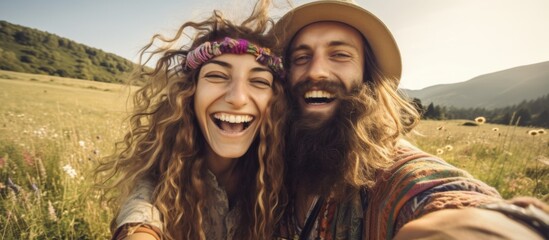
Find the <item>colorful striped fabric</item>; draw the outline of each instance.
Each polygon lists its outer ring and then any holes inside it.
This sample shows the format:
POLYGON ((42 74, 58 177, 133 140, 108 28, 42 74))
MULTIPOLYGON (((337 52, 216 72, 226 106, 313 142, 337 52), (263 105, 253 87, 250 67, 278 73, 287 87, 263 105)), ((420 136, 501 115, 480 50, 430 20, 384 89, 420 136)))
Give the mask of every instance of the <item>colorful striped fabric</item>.
MULTIPOLYGON (((400 227, 406 223, 423 215, 440 209, 469 207, 502 200, 495 189, 476 179, 465 171, 457 168, 436 157, 413 148, 399 148, 394 166, 377 174, 376 185, 362 194, 358 191, 345 201, 337 203, 330 199, 326 202, 309 239, 344 239, 348 240, 357 239, 392 239, 400 227)), ((296 239, 299 234, 299 229, 291 217, 287 217, 281 221, 277 239, 296 239)))
POLYGON ((364 239, 391 239, 402 225, 425 214, 441 209, 470 207, 501 200, 500 196, 495 189, 474 178, 467 172, 453 166, 438 158, 420 151, 409 149, 399 149, 398 158, 394 166, 378 175, 376 184, 370 192, 368 202, 369 207, 365 213, 365 218, 364 239))

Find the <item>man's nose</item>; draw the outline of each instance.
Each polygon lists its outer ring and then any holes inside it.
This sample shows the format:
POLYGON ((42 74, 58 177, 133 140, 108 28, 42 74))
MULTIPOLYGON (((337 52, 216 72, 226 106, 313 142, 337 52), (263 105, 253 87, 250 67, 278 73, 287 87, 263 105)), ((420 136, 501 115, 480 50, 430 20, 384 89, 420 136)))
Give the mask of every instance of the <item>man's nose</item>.
POLYGON ((246 82, 245 79, 233 79, 233 80, 228 86, 228 88, 224 98, 226 102, 232 105, 233 107, 238 108, 245 106, 248 102, 249 101, 248 90, 246 86, 246 82))
POLYGON ((315 55, 311 60, 308 70, 308 76, 310 80, 315 81, 324 80, 328 79, 329 75, 329 71, 327 63, 327 58, 326 60, 323 56, 315 55))

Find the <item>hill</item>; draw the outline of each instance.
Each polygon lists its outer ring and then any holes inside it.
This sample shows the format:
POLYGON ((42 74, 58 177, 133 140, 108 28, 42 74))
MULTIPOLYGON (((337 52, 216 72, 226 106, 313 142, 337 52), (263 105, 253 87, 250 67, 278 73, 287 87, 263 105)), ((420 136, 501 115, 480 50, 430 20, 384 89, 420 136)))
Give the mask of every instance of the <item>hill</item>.
POLYGON ((87 46, 59 36, 35 29, 9 23, 5 21, 0 21, 0 69, 27 73, 44 74, 55 76, 67 77, 97 81, 101 82, 120 83, 125 82, 127 76, 135 64, 119 56, 91 47, 87 46))
POLYGON ((437 85, 425 88, 421 90, 404 90, 410 97, 419 98, 425 104, 433 103, 443 106, 451 106, 459 108, 483 108, 492 109, 517 104, 525 100, 530 100, 538 98, 549 93, 549 61, 535 64, 527 65, 487 74, 479 76, 465 82, 450 84, 437 85))

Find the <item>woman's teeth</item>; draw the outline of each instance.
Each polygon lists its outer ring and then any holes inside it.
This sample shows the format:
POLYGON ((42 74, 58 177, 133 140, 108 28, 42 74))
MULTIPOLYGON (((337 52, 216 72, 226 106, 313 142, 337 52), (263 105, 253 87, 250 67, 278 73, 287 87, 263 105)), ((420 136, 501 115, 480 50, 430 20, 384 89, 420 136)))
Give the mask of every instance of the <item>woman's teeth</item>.
POLYGON ((217 113, 213 115, 214 121, 219 128, 224 131, 237 133, 242 131, 249 127, 254 118, 253 116, 249 115, 239 115, 223 113, 217 113))
POLYGON ((249 115, 238 115, 223 113, 216 113, 215 115, 214 113, 214 118, 219 120, 222 121, 232 123, 247 123, 252 121, 253 120, 253 116, 249 115))

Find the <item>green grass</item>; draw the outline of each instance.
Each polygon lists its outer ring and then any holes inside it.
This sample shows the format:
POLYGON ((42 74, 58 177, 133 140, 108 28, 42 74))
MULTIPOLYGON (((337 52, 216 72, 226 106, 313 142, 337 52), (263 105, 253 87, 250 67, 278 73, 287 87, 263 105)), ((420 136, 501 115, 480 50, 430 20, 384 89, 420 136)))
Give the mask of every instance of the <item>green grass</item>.
POLYGON ((547 200, 549 196, 549 137, 545 129, 489 124, 481 124, 477 126, 465 126, 462 124, 473 121, 471 120, 432 121, 425 120, 409 135, 408 139, 417 146, 430 153, 436 154, 455 166, 465 169, 477 178, 497 188, 504 198, 511 198, 517 196, 533 196, 547 200), (531 135, 528 131, 541 130, 542 134, 531 135))
MULTIPOLYGON (((93 188, 91 174, 99 159, 112 151, 115 141, 119 140, 126 129, 123 120, 126 115, 125 108, 129 89, 119 85, 49 76, 0 71, 0 213, 0 239, 106 239, 110 236, 109 223, 113 216, 113 208, 99 197, 104 193, 93 188), (76 176, 69 175, 70 168, 74 169, 76 176)), ((520 195, 543 197, 549 193, 549 161, 548 134, 532 136, 526 133, 530 128, 486 124, 470 127, 461 125, 464 121, 424 121, 408 139, 424 150, 436 154, 440 148, 440 156, 454 165, 466 169, 476 177, 497 188, 504 197, 509 198, 520 195)))
POLYGON ((92 171, 101 157, 111 152, 114 142, 122 136, 124 127, 122 120, 126 115, 125 107, 129 89, 118 85, 46 76, 0 71, 0 145, 0 213, 0 239, 107 239, 110 233, 108 227, 112 214, 111 208, 98 198, 103 193, 92 188, 92 171), (76 172, 76 176, 72 177, 64 171, 63 166, 72 167, 76 172))

